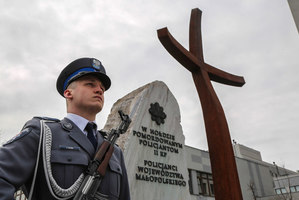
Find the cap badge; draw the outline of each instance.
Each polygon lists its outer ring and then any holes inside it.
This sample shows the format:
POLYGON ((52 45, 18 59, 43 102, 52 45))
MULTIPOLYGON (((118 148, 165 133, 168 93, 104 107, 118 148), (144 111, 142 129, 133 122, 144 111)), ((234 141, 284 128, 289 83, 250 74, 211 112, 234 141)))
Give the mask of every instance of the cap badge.
POLYGON ((98 69, 96 70, 100 70, 102 64, 101 63, 99 60, 93 59, 93 63, 92 64, 93 68, 98 69))

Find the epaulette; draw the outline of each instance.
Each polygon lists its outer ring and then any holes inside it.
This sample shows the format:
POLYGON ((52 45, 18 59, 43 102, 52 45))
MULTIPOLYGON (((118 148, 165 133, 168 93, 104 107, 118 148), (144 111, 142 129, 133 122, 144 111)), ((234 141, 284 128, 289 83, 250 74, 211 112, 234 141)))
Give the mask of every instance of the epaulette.
POLYGON ((33 118, 41 119, 39 120, 44 120, 56 122, 60 122, 60 120, 56 118, 46 117, 36 116, 33 118))

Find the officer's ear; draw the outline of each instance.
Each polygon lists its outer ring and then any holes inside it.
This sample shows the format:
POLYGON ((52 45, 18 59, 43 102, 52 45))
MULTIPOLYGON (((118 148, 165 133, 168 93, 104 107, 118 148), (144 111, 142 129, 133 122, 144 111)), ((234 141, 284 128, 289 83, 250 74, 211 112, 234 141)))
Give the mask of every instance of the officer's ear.
POLYGON ((67 99, 72 99, 73 95, 72 94, 72 89, 66 89, 64 92, 64 97, 67 99))
POLYGON ((69 84, 64 92, 64 97, 67 99, 71 99, 73 98, 73 94, 72 93, 74 89, 75 89, 77 85, 77 81, 74 81, 69 84))

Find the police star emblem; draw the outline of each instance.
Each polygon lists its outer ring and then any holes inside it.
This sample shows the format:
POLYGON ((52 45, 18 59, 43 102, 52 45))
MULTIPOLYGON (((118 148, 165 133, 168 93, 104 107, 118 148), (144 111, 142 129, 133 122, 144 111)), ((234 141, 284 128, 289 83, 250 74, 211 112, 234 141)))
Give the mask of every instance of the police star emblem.
POLYGON ((102 65, 100 61, 96 59, 93 59, 93 61, 92 65, 94 69, 99 70, 100 70, 100 69, 102 65))

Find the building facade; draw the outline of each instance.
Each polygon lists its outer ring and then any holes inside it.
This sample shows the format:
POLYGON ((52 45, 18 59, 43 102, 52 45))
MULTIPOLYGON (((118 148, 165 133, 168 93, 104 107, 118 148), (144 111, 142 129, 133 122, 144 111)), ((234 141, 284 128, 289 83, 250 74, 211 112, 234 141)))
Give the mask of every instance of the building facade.
MULTIPOLYGON (((257 199, 262 200, 268 200, 289 199, 283 197, 287 196, 287 192, 291 190, 292 196, 296 196, 297 192, 299 195, 299 176, 296 172, 279 167, 275 163, 271 164, 263 161, 260 152, 239 144, 233 144, 237 168, 241 187, 243 198, 245 200, 253 200, 257 199), (295 177, 290 180, 291 184, 287 185, 285 179, 280 177, 295 177), (291 186, 289 190, 287 186, 291 186), (279 185, 285 187, 279 187, 279 185)), ((186 146, 186 157, 189 175, 189 182, 190 190, 193 200, 209 200, 214 199, 214 188, 209 157, 209 152, 187 146, 186 146)))

